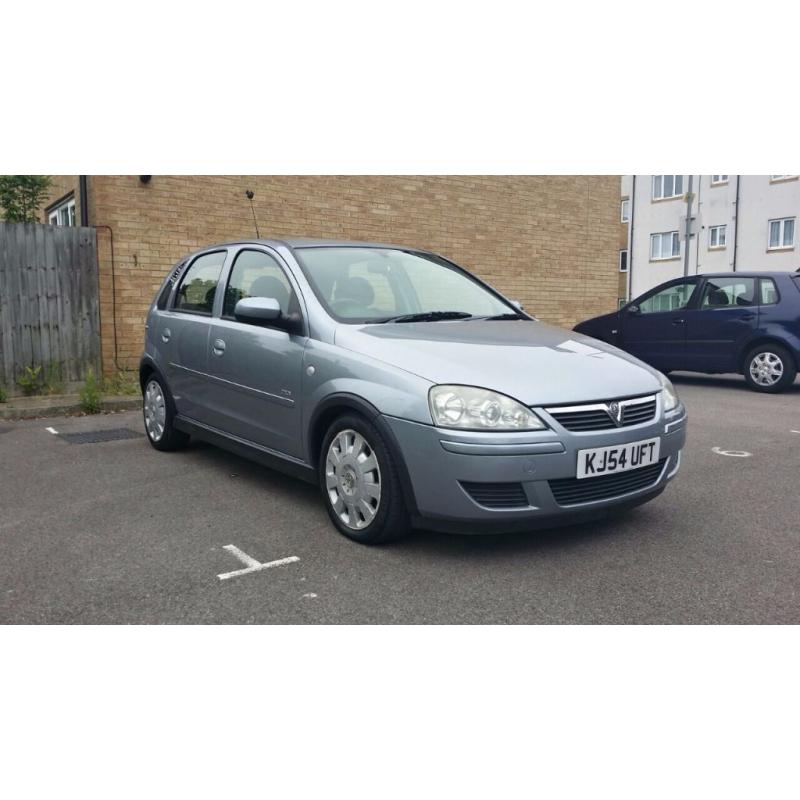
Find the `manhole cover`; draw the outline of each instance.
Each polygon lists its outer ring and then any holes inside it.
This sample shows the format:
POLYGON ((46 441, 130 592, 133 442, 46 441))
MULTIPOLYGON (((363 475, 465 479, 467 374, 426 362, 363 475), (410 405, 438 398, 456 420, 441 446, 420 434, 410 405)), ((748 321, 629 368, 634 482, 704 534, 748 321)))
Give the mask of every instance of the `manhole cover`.
POLYGON ((79 444, 100 443, 119 440, 142 438, 143 434, 137 432, 129 429, 121 428, 110 429, 73 433, 62 433, 58 435, 66 441, 73 444, 79 444))

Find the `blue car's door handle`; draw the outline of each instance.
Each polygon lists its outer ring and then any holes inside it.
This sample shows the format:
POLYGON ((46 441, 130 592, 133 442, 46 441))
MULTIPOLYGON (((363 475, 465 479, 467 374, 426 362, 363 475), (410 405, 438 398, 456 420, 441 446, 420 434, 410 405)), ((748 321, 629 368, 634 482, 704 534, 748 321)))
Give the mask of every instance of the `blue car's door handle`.
POLYGON ((671 321, 673 325, 677 325, 684 324, 685 320, 684 318, 675 318, 671 321))
POLYGON ((741 315, 740 319, 747 321, 754 319, 756 315, 753 313, 748 313, 741 315))

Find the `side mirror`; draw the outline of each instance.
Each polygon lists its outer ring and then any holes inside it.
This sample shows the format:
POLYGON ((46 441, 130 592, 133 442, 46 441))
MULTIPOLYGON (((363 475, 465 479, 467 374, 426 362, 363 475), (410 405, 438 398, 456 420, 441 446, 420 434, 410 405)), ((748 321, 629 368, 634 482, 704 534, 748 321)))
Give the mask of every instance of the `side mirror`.
POLYGON ((638 315, 641 313, 640 309, 638 305, 632 305, 627 307, 626 312, 630 315, 634 315, 632 316, 638 315))
POLYGON ((299 334, 303 331, 302 317, 297 313, 283 314, 278 301, 273 298, 253 297, 239 300, 234 309, 234 317, 239 321, 254 324, 269 325, 286 331, 291 334, 299 334))
POLYGON ((237 320, 244 322, 273 322, 281 317, 281 312, 280 305, 275 298, 253 297, 239 300, 236 304, 234 310, 234 315, 237 320))

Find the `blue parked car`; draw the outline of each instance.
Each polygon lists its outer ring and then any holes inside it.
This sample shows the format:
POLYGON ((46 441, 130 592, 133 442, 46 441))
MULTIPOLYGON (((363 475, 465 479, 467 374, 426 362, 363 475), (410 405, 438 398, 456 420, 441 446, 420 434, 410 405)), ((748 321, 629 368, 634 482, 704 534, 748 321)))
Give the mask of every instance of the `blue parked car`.
POLYGON ((783 391, 793 383, 800 363, 800 274, 785 272, 731 272, 680 278, 661 284, 617 311, 579 323, 574 330, 623 349, 665 373, 676 370, 710 373, 742 373, 751 389, 774 393, 783 391))

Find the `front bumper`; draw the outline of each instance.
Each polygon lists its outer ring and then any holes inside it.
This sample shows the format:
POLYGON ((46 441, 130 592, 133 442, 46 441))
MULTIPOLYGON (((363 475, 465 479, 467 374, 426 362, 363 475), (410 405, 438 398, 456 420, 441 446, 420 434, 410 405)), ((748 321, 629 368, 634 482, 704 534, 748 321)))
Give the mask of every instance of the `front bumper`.
POLYGON ((448 430, 392 417, 382 418, 391 430, 407 469, 415 522, 417 526, 444 530, 496 532, 576 523, 646 502, 659 494, 678 471, 681 451, 684 445, 687 417, 683 406, 668 416, 659 413, 653 422, 610 430, 574 433, 555 425, 548 431, 518 433, 491 433, 448 430), (653 471, 652 480, 602 499, 559 505, 549 481, 575 478, 578 450, 644 440, 660 436, 662 467, 653 471), (514 507, 488 507, 476 501, 470 484, 507 484, 514 487, 521 499, 514 507))

